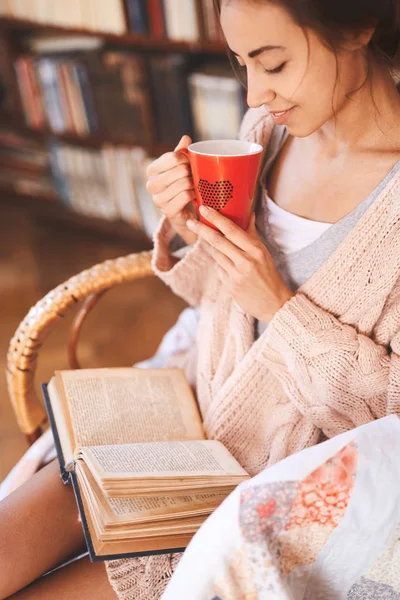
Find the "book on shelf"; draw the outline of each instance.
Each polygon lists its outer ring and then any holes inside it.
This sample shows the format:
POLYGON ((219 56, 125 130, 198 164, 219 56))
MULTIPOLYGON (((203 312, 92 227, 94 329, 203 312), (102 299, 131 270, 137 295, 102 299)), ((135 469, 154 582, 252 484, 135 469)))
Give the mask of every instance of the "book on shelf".
POLYGON ((196 401, 182 371, 175 369, 112 368, 72 371, 57 371, 43 391, 50 422, 54 434, 62 478, 65 483, 73 483, 90 557, 94 561, 182 550, 204 521, 232 490, 249 476, 219 441, 206 440, 196 401))
POLYGON ((23 46, 26 51, 32 54, 59 54, 74 53, 98 50, 102 48, 104 44, 104 40, 99 37, 92 36, 62 35, 50 35, 39 31, 25 37, 23 41, 23 46))
POLYGON ((149 27, 147 5, 147 0, 127 0, 127 7, 129 23, 130 30, 134 33, 140 35, 147 36, 149 33, 149 27))
POLYGON ((0 4, 0 16, 27 20, 44 24, 49 24, 69 28, 81 28, 118 35, 125 33, 126 29, 123 0, 109 0, 100 2, 96 0, 60 0, 28 0, 24 1, 18 0, 3 0, 0 4))
POLYGON ((82 136, 94 134, 124 139, 128 137, 131 144, 149 145, 153 138, 153 119, 149 89, 146 59, 129 51, 105 49, 85 52, 52 53, 27 55, 20 56, 15 63, 16 74, 26 122, 30 127, 39 129, 46 125, 56 133, 71 133, 82 136))
POLYGON ((149 59, 150 82, 155 122, 155 134, 157 142, 170 146, 174 148, 183 134, 193 135, 193 131, 188 84, 187 82, 189 65, 186 55, 172 53, 162 56, 154 56, 149 59))
MULTIPOLYGON (((140 163, 137 157, 135 163, 132 157, 136 149, 107 145, 99 149, 87 149, 57 141, 52 139, 49 143, 51 168, 54 186, 63 202, 69 208, 84 215, 112 220, 124 220, 134 227, 149 231, 149 225, 145 222, 145 218, 140 207, 153 201, 143 186, 138 189, 139 169, 144 173, 145 165, 144 159, 145 153, 139 149, 140 163)), ((155 225, 151 223, 151 233, 154 233, 155 225)))
POLYGON ((234 76, 229 64, 214 62, 204 66, 189 75, 189 84, 194 130, 196 139, 231 139, 236 138, 245 112, 245 101, 243 93, 243 88, 239 82, 234 76))
POLYGON ((218 16, 215 9, 213 0, 200 0, 202 15, 201 21, 203 25, 203 32, 202 34, 205 40, 216 42, 220 42, 222 43, 224 39, 218 16))
POLYGON ((166 38, 166 30, 165 19, 164 4, 163 0, 147 0, 147 12, 149 28, 149 32, 151 36, 156 39, 162 38, 166 38))
POLYGON ((170 40, 185 41, 198 41, 200 38, 200 26, 198 17, 197 0, 164 0, 164 5, 166 28, 167 36, 170 40))
POLYGON ((135 183, 136 194, 142 222, 143 229, 149 238, 152 239, 158 227, 162 215, 161 211, 155 204, 150 196, 146 186, 147 182, 147 178, 146 173, 149 165, 156 158, 148 156, 142 148, 135 148, 131 150, 131 158, 130 162, 133 172, 133 179, 135 183))
POLYGON ((8 188, 22 194, 32 196, 38 195, 47 199, 56 199, 55 189, 53 183, 50 170, 50 163, 48 151, 44 143, 38 141, 26 139, 11 130, 4 128, 0 130, 0 183, 3 187, 8 188))

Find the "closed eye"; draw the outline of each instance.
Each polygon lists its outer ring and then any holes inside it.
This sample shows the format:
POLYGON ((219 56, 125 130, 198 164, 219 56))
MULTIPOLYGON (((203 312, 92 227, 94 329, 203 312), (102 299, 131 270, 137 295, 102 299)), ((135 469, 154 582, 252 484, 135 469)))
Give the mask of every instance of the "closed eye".
MULTIPOLYGON (((270 74, 276 74, 282 72, 282 71, 287 63, 288 62, 283 62, 282 64, 277 67, 273 69, 269 69, 263 68, 264 72, 270 74)), ((246 65, 241 65, 238 61, 236 65, 241 72, 246 71, 246 65)))
POLYGON ((285 62, 273 69, 265 69, 264 67, 264 72, 268 73, 269 74, 276 74, 281 72, 284 68, 286 64, 286 62, 285 62))

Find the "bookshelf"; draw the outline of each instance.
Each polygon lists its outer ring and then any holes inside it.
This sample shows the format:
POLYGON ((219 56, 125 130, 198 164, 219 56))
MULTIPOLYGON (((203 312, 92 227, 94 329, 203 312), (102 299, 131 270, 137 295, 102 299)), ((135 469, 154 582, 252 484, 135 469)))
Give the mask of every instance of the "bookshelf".
MULTIPOLYGON (((89 21, 87 26, 75 26, 60 24, 58 19, 53 23, 14 15, 0 16, 0 74, 7 90, 7 99, 0 106, 0 129, 8 129, 29 142, 46 145, 57 144, 71 154, 75 148, 78 162, 86 160, 97 152, 103 161, 103 154, 111 163, 117 159, 110 155, 110 148, 115 148, 115 156, 125 162, 131 148, 142 148, 150 159, 169 151, 174 147, 173 142, 179 139, 181 132, 177 131, 174 139, 171 135, 171 123, 169 123, 169 134, 160 133, 160 125, 169 121, 168 111, 161 116, 159 106, 153 105, 154 98, 162 96, 162 88, 155 89, 154 79, 158 77, 160 66, 157 61, 177 60, 177 71, 182 79, 183 68, 179 66, 179 56, 192 71, 206 63, 211 64, 223 61, 228 66, 224 44, 220 34, 211 40, 209 21, 205 24, 204 5, 212 6, 212 0, 179 0, 185 11, 190 3, 196 8, 199 32, 198 39, 168 39, 166 35, 153 37, 132 31, 132 6, 151 6, 166 4, 176 9, 178 0, 112 0, 121 3, 124 23, 121 32, 117 33, 95 29, 89 21), (49 114, 38 124, 31 122, 16 63, 30 60, 30 54, 36 61, 38 56, 29 46, 30 39, 43 38, 69 38, 73 48, 74 40, 85 38, 101 43, 103 50, 136 56, 146 64, 146 82, 152 122, 147 121, 147 132, 152 132, 141 141, 130 122, 126 128, 114 128, 108 124, 94 129, 71 126, 73 118, 69 116, 69 126, 56 129, 49 114), (152 60, 155 64, 152 82, 150 75, 152 60), (125 151, 125 157, 120 157, 125 151)), ((118 218, 103 220, 98 214, 91 217, 74 213, 76 207, 71 203, 70 208, 58 189, 40 191, 39 187, 31 195, 24 186, 21 192, 13 181, 9 183, 0 178, 0 192, 3 198, 9 196, 13 202, 18 195, 26 207, 36 211, 38 204, 40 213, 47 213, 56 219, 57 210, 63 219, 71 212, 71 221, 114 235, 119 231, 124 238, 129 230, 134 238, 147 239, 134 219, 127 223, 118 218)), ((202 139, 194 129, 188 131, 182 123, 181 131, 189 134, 196 139, 202 139)), ((96 0, 82 0, 82 13, 90 1, 97 11, 96 0)), ((0 172, 7 167, 7 162, 0 157, 0 172)), ((34 103, 35 95, 29 96, 30 86, 26 86, 28 100, 34 103)), ((49 110, 44 99, 45 94, 41 88, 41 100, 45 106, 42 110, 49 110)), ((63 88, 63 106, 72 104, 66 102, 66 87, 63 88)), ((62 0, 53 0, 52 7, 59 1, 64 14, 68 7, 62 8, 62 0)), ((192 115, 189 119, 194 122, 194 106, 189 106, 192 115)), ((117 192, 113 189, 112 194, 123 194, 121 184, 117 192)), ((44 5, 46 0, 38 0, 35 6, 44 5)), ((166 24, 166 9, 164 5, 164 19, 166 24)), ((122 218, 126 221, 126 207, 122 218)), ((25 79, 32 81, 32 74, 25 79)), ((183 83, 188 87, 188 80, 183 83)), ((140 186, 143 192, 143 181, 140 186)), ((114 111, 119 114, 118 107, 114 111)), ((143 198, 140 205, 142 211, 143 198)), ((22 5, 15 1, 16 6, 22 5)), ((181 109, 181 115, 186 111, 181 109)), ((8 1, 12 6, 13 0, 8 1)))
MULTIPOLYGON (((39 128, 34 128, 30 127, 20 118, 16 118, 13 114, 0 112, 0 126, 11 126, 17 131, 28 136, 40 139, 46 139, 52 137, 70 144, 92 148, 97 148, 106 144, 130 147, 136 144, 135 140, 128 135, 123 137, 115 137, 111 135, 106 136, 100 135, 78 135, 71 132, 57 133, 47 127, 39 128)), ((158 143, 153 143, 148 146, 149 153, 154 156, 158 156, 171 150, 169 145, 158 143)))
POLYGON ((14 34, 28 34, 36 32, 46 33, 50 35, 65 35, 78 36, 99 37, 105 41, 124 47, 142 50, 146 50, 166 52, 177 52, 197 54, 223 55, 225 52, 225 45, 221 42, 205 41, 178 41, 166 39, 157 39, 139 35, 129 34, 118 35, 82 28, 70 28, 34 22, 27 20, 12 18, 0 17, 0 31, 5 30, 14 34))

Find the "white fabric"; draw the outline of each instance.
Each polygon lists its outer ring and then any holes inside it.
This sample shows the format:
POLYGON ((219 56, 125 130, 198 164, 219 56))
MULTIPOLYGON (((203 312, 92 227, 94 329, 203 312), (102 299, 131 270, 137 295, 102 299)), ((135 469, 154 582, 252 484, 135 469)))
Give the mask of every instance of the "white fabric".
POLYGON ((397 416, 392 415, 352 430, 284 459, 238 487, 204 523, 187 548, 161 600, 243 600, 248 597, 257 600, 369 600, 381 598, 392 600, 400 598, 399 540, 400 524, 400 422, 397 416), (306 504, 320 490, 319 481, 325 480, 331 487, 332 498, 340 500, 346 477, 353 472, 354 481, 347 506, 339 517, 336 527, 327 527, 328 535, 323 535, 324 525, 287 525, 285 511, 289 496, 284 493, 299 483, 308 494, 303 497, 306 504), (301 560, 291 568, 282 570, 282 560, 285 556, 278 549, 292 550, 294 557, 309 553, 309 544, 315 544, 318 551, 313 560, 301 560), (344 478, 342 472, 346 465, 346 458, 339 461, 339 452, 353 444, 357 453, 344 478), (290 537, 292 545, 285 545, 285 538, 297 528, 297 538, 290 537), (249 500, 253 495, 259 501, 249 506, 249 500), (317 474, 329 463, 329 468, 321 476, 317 474), (271 489, 274 500, 268 500, 271 489), (370 591, 364 594, 361 589, 370 591))
POLYGON ((332 226, 332 224, 309 220, 289 212, 280 207, 267 195, 267 201, 269 212, 269 222, 271 234, 275 242, 282 252, 286 255, 300 250, 308 246, 315 241, 332 226))

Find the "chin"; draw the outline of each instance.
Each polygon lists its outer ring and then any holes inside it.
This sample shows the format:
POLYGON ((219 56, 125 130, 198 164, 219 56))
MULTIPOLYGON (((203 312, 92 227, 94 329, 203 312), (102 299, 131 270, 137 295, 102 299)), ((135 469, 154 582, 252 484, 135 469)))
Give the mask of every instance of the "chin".
POLYGON ((297 125, 286 125, 286 128, 289 134, 294 137, 300 138, 304 138, 310 136, 315 130, 314 128, 305 126, 297 125))
POLYGON ((299 121, 295 123, 288 123, 286 126, 288 132, 291 136, 299 138, 304 138, 308 137, 314 133, 319 130, 323 123, 309 123, 299 121))

